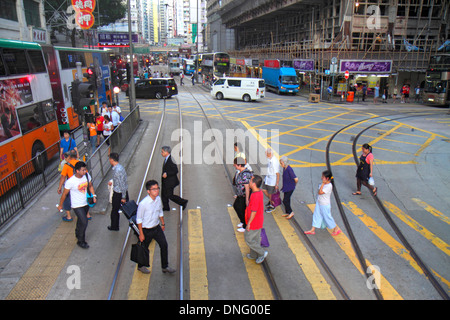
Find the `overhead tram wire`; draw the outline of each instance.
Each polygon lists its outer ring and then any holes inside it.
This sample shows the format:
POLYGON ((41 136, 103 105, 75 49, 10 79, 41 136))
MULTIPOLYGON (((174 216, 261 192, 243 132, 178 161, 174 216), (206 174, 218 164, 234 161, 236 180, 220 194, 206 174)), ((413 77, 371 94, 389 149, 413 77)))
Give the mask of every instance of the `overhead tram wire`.
MULTIPOLYGON (((158 130, 156 136, 154 144, 148 161, 145 175, 143 180, 141 186, 136 203, 138 204, 144 188, 146 180, 154 154, 156 146, 158 142, 162 126, 165 116, 166 101, 164 100, 163 109, 158 130)), ((127 234, 122 248, 118 263, 110 289, 109 294, 107 300, 111 300, 115 289, 116 284, 119 274, 123 260, 124 254, 126 250, 131 230, 131 224, 128 228, 127 234)))

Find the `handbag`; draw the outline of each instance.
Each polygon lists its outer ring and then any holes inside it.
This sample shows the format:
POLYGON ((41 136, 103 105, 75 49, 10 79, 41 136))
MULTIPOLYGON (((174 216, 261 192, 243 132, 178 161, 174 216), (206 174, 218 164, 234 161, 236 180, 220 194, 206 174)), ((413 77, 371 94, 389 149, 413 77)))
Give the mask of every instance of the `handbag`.
POLYGON ((121 207, 122 211, 128 219, 131 219, 135 214, 136 216, 138 206, 134 200, 131 200, 127 202, 121 205, 123 206, 121 207))
POLYGON ((89 189, 89 178, 87 172, 86 174, 87 183, 86 196, 87 202, 89 207, 93 207, 95 206, 94 197, 91 193, 89 189))
POLYGON ((273 204, 274 207, 276 207, 282 204, 281 203, 280 191, 278 189, 278 191, 271 195, 271 200, 273 204))
POLYGON ((260 243, 262 247, 269 247, 270 245, 264 228, 262 228, 261 231, 261 243, 260 243))
POLYGON ((137 243, 132 245, 130 260, 140 265, 147 267, 149 267, 149 249, 145 246, 143 242, 138 241, 137 243))

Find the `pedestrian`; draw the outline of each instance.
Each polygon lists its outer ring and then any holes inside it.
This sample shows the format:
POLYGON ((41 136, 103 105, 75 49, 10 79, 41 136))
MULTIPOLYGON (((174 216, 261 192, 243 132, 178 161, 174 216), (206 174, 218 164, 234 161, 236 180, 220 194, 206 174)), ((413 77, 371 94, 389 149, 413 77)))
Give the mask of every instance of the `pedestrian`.
POLYGON ((128 193, 128 189, 127 174, 124 167, 119 163, 119 155, 116 153, 111 153, 109 156, 109 160, 112 167, 113 173, 113 179, 107 183, 109 185, 113 185, 112 207, 111 212, 111 224, 107 228, 111 231, 119 231, 119 210, 122 204, 128 202, 129 198, 128 193))
POLYGON ((183 71, 180 75, 180 86, 183 86, 184 75, 183 71))
POLYGON ((373 101, 374 103, 378 103, 379 93, 379 85, 378 82, 374 88, 374 97, 373 101))
POLYGON ((193 87, 195 84, 195 73, 193 73, 191 79, 193 87))
POLYGON ((178 167, 173 161, 170 153, 172 149, 168 146, 162 146, 161 154, 164 158, 164 163, 162 169, 161 196, 163 207, 163 211, 170 211, 169 200, 170 200, 183 207, 183 211, 186 208, 188 201, 174 194, 174 188, 179 185, 179 180, 177 176, 178 172, 178 167))
POLYGON ((263 228, 264 218, 264 196, 262 190, 260 189, 262 182, 262 178, 258 175, 254 175, 251 179, 249 185, 252 191, 248 205, 246 209, 245 219, 246 221, 246 227, 244 235, 245 242, 250 247, 250 252, 246 257, 250 259, 256 259, 256 263, 261 264, 269 253, 261 246, 261 229, 263 228))
POLYGON ((283 169, 283 177, 282 175, 283 186, 281 191, 284 193, 283 202, 285 208, 285 212, 282 216, 288 218, 286 219, 290 219, 295 215, 291 207, 291 197, 295 189, 297 182, 298 184, 298 179, 288 161, 288 157, 284 156, 280 160, 280 164, 283 169))
POLYGON ((114 111, 112 106, 108 106, 108 115, 113 126, 113 130, 115 130, 119 124, 120 122, 120 117, 118 113, 115 110, 114 111))
POLYGON ((121 108, 116 104, 118 103, 113 103, 112 106, 113 111, 117 112, 117 113, 119 116, 120 119, 122 117, 121 112, 121 108))
POLYGON ((100 112, 101 116, 107 115, 108 113, 108 104, 105 100, 104 102, 103 100, 102 105, 100 112))
POLYGON ((89 138, 91 146, 91 156, 93 155, 96 149, 97 143, 97 133, 96 124, 94 123, 87 123, 87 127, 89 132, 89 138))
POLYGON ((268 210, 265 212, 271 213, 274 208, 272 199, 272 195, 279 191, 280 167, 279 160, 273 155, 273 151, 270 147, 266 151, 266 156, 268 160, 267 167, 267 175, 265 176, 263 188, 263 193, 268 197, 269 201, 266 205, 268 210))
POLYGON ((236 187, 236 193, 235 200, 233 206, 241 222, 236 226, 238 227, 237 232, 245 232, 246 226, 245 215, 245 211, 247 206, 249 202, 250 190, 249 183, 253 175, 245 166, 245 161, 242 157, 238 157, 234 159, 234 166, 237 171, 236 172, 234 180, 234 183, 236 187))
POLYGON ((394 86, 393 93, 393 97, 392 95, 393 99, 393 102, 394 104, 398 95, 398 91, 397 86, 394 86))
POLYGON ((85 239, 86 230, 88 225, 88 218, 87 216, 89 208, 87 201, 87 194, 88 187, 93 197, 94 204, 97 200, 92 182, 92 179, 87 172, 86 165, 84 162, 80 161, 76 163, 74 170, 74 175, 66 181, 59 205, 57 210, 62 210, 64 201, 70 191, 71 206, 77 217, 77 222, 75 232, 76 237, 78 241, 77 245, 84 249, 90 248, 85 239))
POLYGON ((103 133, 103 126, 104 118, 102 114, 96 113, 96 121, 97 139, 96 146, 97 148, 100 144, 101 136, 103 133))
POLYGON ((362 154, 360 158, 359 166, 358 166, 356 174, 357 182, 357 191, 351 194, 356 195, 361 195, 361 183, 368 188, 373 192, 373 196, 377 194, 377 188, 370 184, 368 179, 373 178, 373 169, 374 157, 372 153, 372 147, 367 143, 362 146, 362 154))
POLYGON ((333 177, 329 170, 322 171, 322 182, 319 187, 318 195, 313 216, 312 228, 310 230, 303 232, 306 234, 315 235, 315 228, 320 228, 324 225, 328 228, 333 230, 331 235, 336 236, 341 233, 341 231, 335 222, 331 214, 331 195, 333 187, 332 182, 333 177))
MULTIPOLYGON (((166 238, 164 234, 165 228, 164 216, 162 208, 161 198, 159 196, 160 189, 156 180, 151 180, 146 182, 146 188, 148 195, 139 203, 137 211, 136 221, 139 231, 139 241, 143 242, 144 246, 148 247, 154 238, 160 247, 162 273, 173 273, 177 271, 169 267, 168 260, 168 246, 166 238)), ((138 270, 143 273, 147 274, 151 271, 144 266, 138 264, 138 270)))
POLYGON ((367 93, 367 86, 368 85, 364 84, 362 90, 362 101, 365 102, 365 100, 367 93))
POLYGON ((66 129, 63 133, 63 137, 60 142, 60 160, 63 160, 64 158, 64 153, 73 150, 75 150, 77 154, 77 158, 79 158, 78 150, 77 147, 76 143, 74 139, 70 137, 70 132, 67 130, 66 129))
POLYGON ((420 86, 418 83, 415 89, 415 102, 420 103, 420 86))
POLYGON ((245 168, 246 168, 251 172, 253 172, 252 168, 249 164, 244 153, 245 152, 240 151, 240 148, 238 143, 236 141, 234 144, 234 158, 240 157, 244 159, 245 163, 245 168))
POLYGON ((383 90, 382 101, 383 103, 387 103, 388 95, 389 93, 388 86, 386 85, 383 90))
POLYGON ((103 129, 103 136, 108 146, 110 145, 109 139, 108 139, 109 137, 112 133, 113 129, 113 125, 108 115, 106 115, 104 116, 103 129))

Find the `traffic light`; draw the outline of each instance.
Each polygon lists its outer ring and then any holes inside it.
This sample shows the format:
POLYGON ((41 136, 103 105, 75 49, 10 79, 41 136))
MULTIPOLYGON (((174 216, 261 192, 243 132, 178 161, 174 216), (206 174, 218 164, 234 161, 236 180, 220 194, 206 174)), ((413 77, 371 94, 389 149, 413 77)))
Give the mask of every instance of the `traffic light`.
POLYGON ((97 76, 93 67, 88 67, 85 74, 84 72, 83 75, 88 81, 92 86, 93 84, 94 91, 97 87, 97 76))
POLYGON ((71 91, 73 107, 77 114, 82 115, 86 113, 90 113, 90 105, 95 104, 94 91, 94 87, 91 83, 87 82, 82 82, 78 80, 72 81, 72 91, 71 91))

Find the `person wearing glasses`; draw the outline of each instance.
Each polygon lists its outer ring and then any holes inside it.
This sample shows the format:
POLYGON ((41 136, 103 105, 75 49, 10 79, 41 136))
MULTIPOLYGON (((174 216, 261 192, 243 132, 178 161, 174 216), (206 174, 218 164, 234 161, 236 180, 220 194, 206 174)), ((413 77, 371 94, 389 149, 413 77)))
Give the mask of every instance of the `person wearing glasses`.
MULTIPOLYGON (((139 241, 143 242, 144 246, 148 247, 154 238, 160 247, 161 257, 161 265, 163 273, 173 273, 177 271, 169 267, 168 258, 168 244, 164 233, 165 225, 161 199, 159 195, 160 189, 157 181, 153 180, 146 181, 146 188, 148 195, 140 202, 138 206, 136 220, 139 230, 139 241)), ((151 271, 144 266, 138 264, 138 270, 143 273, 147 274, 151 271)))

